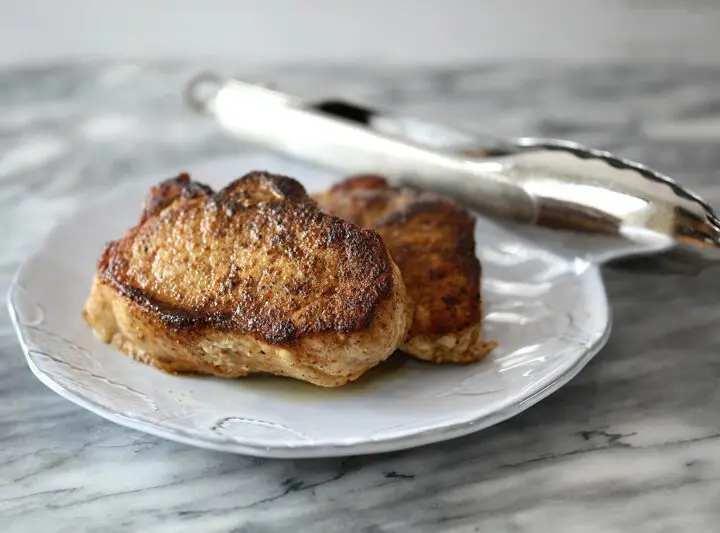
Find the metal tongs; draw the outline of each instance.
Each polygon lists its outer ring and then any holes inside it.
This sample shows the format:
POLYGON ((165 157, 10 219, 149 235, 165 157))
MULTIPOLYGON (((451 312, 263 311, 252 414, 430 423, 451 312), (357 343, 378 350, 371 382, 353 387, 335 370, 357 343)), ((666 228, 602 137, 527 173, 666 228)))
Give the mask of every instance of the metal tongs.
POLYGON ((385 114, 339 100, 305 101, 266 87, 205 73, 192 80, 186 88, 186 100, 194 110, 212 115, 224 129, 240 139, 346 174, 373 173, 384 175, 394 183, 431 190, 450 197, 532 239, 542 241, 558 253, 599 263, 649 272, 694 274, 720 260, 720 220, 708 203, 673 180, 638 163, 567 141, 537 138, 500 141, 417 120, 385 114))

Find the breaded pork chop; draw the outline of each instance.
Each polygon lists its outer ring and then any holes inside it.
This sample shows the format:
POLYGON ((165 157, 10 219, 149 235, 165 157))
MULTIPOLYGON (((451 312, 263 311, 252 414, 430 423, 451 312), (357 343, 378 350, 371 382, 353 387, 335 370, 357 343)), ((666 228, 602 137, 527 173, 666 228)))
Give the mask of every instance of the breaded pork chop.
POLYGON ((232 378, 255 373, 270 373, 304 380, 320 386, 336 387, 354 379, 389 356, 404 338, 413 319, 402 279, 379 234, 321 212, 299 183, 290 178, 254 171, 217 192, 182 175, 150 189, 140 221, 122 239, 108 243, 99 261, 93 285, 82 314, 98 337, 134 358, 172 373, 200 373, 232 378))
POLYGON ((448 200, 430 193, 391 187, 383 178, 376 176, 356 176, 343 181, 315 198, 322 210, 363 227, 375 229, 382 236, 402 274, 409 295, 414 305, 414 319, 412 327, 401 349, 414 357, 438 363, 467 363, 480 360, 494 347, 493 343, 484 342, 482 335, 482 306, 480 286, 481 266, 475 254, 474 228, 475 220, 466 210, 448 200))

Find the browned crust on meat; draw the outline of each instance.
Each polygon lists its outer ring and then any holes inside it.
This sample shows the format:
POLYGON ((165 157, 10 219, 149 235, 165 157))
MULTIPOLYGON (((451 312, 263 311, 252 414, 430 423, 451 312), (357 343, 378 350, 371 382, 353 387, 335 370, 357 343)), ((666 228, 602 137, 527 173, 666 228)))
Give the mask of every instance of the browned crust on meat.
POLYGON ((252 172, 216 192, 182 174, 150 190, 140 222, 120 240, 111 242, 105 248, 97 267, 98 279, 139 306, 169 329, 181 332, 186 340, 209 329, 248 334, 267 344, 288 344, 313 334, 358 332, 369 327, 381 302, 389 298, 393 291, 393 266, 381 237, 373 230, 362 230, 344 220, 322 213, 307 195, 302 185, 290 178, 262 172, 252 172))
POLYGON ((136 360, 173 374, 207 374, 228 378, 235 378, 257 373, 267 373, 299 379, 324 387, 338 387, 361 376, 364 372, 392 354, 407 333, 412 317, 399 270, 393 264, 394 286, 393 295, 378 306, 372 328, 349 334, 327 332, 300 338, 290 344, 277 345, 265 343, 241 332, 212 329, 195 330, 171 328, 154 312, 128 298, 124 297, 96 276, 83 311, 84 318, 98 338, 136 360))
POLYGON ((212 189, 208 186, 191 180, 190 175, 186 173, 181 173, 177 176, 166 180, 151 188, 146 196, 141 217, 140 224, 159 213, 179 198, 183 198, 188 199, 203 196, 209 196, 213 194, 212 189))
POLYGON ((362 226, 376 229, 384 239, 393 258, 400 269, 409 294, 416 308, 415 318, 408 336, 438 336, 464 330, 478 323, 481 318, 480 280, 481 266, 475 254, 474 219, 466 210, 448 200, 431 193, 391 187, 383 177, 372 175, 362 175, 349 178, 335 185, 327 192, 316 197, 319 204, 327 212, 362 226))
POLYGON ((480 321, 480 285, 481 266, 475 254, 474 219, 464 210, 442 199, 417 198, 419 199, 398 211, 391 211, 373 226, 392 243, 391 254, 401 270, 406 285, 417 310, 415 319, 409 335, 427 334, 436 335, 462 330, 480 321), (413 239, 390 236, 400 223, 408 233, 413 233, 413 239), (424 227, 432 227, 438 235, 435 239, 422 240, 424 227))

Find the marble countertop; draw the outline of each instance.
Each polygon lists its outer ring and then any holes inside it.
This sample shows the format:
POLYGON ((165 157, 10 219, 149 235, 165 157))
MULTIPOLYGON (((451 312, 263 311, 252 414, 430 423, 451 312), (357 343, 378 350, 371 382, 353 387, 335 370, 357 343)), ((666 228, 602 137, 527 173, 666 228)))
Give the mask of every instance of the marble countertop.
MULTIPOLYGON (((262 460, 195 449, 116 426, 56 396, 36 380, 26 366, 4 309, 0 319, 0 530, 5 533, 48 532, 307 532, 602 532, 715 532, 720 518, 720 304, 715 272, 709 271, 696 278, 654 278, 615 272, 605 273, 616 325, 610 343, 583 372, 563 389, 516 418, 475 435, 440 444, 384 455, 322 460, 262 460)), ((339 95, 502 136, 527 134, 564 137, 612 149, 673 175, 720 206, 720 68, 668 64, 580 66, 515 62, 442 69, 388 69, 365 67, 288 67, 273 73, 248 73, 249 77, 272 78, 285 88, 303 94, 339 95)), ((211 122, 184 112, 178 95, 184 81, 202 65, 162 61, 150 64, 71 64, 18 68, 0 73, 0 290, 5 291, 19 262, 58 218, 137 175, 174 170, 195 161, 247 149, 224 137, 211 122)))

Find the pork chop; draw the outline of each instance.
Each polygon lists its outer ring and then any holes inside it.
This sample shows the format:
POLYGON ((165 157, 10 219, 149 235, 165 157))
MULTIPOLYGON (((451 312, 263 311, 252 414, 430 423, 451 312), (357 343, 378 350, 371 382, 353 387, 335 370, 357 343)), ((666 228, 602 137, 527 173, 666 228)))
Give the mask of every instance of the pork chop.
POLYGON ((299 183, 291 178, 254 171, 217 192, 183 174, 150 189, 139 223, 121 239, 109 243, 101 255, 83 316, 98 337, 131 357, 171 373, 198 373, 233 378, 255 373, 269 373, 295 378, 326 387, 337 387, 355 379, 393 353, 406 334, 412 318, 403 281, 379 234, 321 212, 299 183))
POLYGON ((321 209, 362 227, 375 229, 383 238, 402 274, 410 298, 414 305, 414 319, 412 327, 400 349, 415 357, 438 363, 469 363, 482 359, 494 348, 494 343, 484 341, 482 331, 481 266, 476 256, 474 235, 475 219, 469 212, 449 200, 427 192, 391 187, 383 177, 366 175, 353 177, 335 185, 330 190, 315 197, 321 209))

